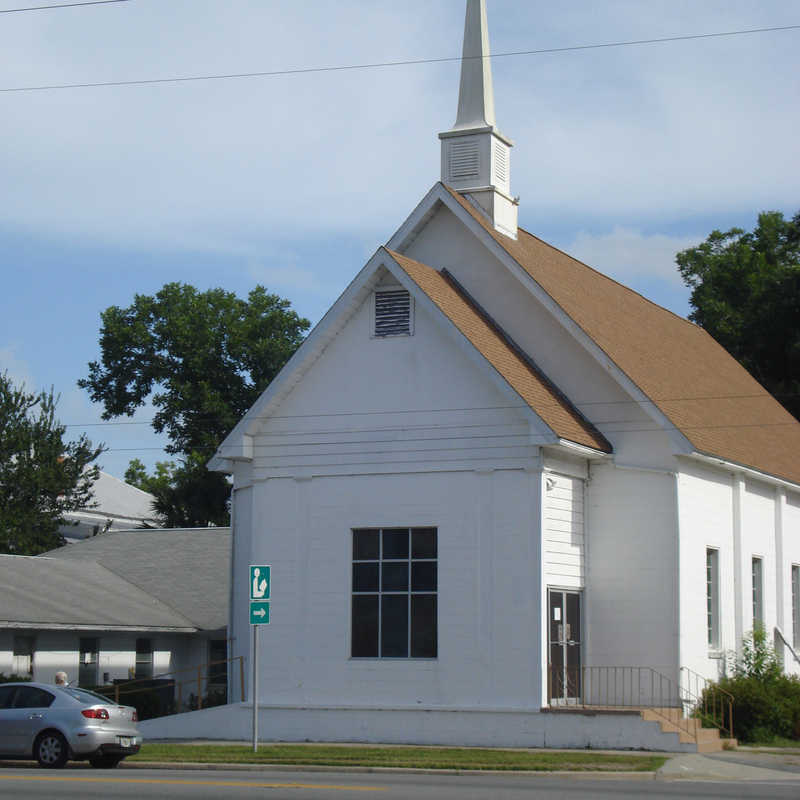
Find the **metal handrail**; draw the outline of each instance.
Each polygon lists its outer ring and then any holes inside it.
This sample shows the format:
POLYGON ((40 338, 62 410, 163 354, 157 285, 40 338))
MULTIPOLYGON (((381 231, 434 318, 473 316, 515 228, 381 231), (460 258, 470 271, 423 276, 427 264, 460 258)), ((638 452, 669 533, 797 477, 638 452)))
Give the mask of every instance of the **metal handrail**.
POLYGON ((690 668, 681 666, 680 671, 685 677, 685 685, 682 681, 681 689, 686 696, 685 701, 695 716, 703 721, 717 728, 729 738, 733 738, 733 712, 735 700, 734 695, 721 687, 717 683, 706 678, 690 668))
POLYGON ((700 696, 650 667, 634 666, 584 666, 551 668, 548 672, 548 688, 551 705, 561 705, 555 698, 564 697, 563 705, 588 709, 647 709, 698 742, 698 729, 704 722, 733 737, 733 697, 723 690, 714 691, 710 683, 700 696))
POLYGON ((785 637, 781 629, 777 625, 773 628, 775 632, 782 641, 785 646, 790 652, 797 663, 800 664, 800 657, 795 651, 792 645, 788 641, 785 637))

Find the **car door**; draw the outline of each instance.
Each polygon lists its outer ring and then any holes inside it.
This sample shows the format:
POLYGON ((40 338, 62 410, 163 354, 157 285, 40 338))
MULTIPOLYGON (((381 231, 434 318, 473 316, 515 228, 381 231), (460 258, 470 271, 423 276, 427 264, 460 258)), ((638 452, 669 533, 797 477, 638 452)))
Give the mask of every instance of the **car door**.
POLYGON ((10 719, 11 713, 10 708, 18 686, 11 684, 0 685, 0 753, 5 754, 10 753, 10 719))
POLYGON ((53 694, 43 689, 33 686, 19 686, 8 713, 9 747, 8 754, 27 754, 32 753, 33 744, 37 735, 47 724, 48 708, 55 698, 53 694))

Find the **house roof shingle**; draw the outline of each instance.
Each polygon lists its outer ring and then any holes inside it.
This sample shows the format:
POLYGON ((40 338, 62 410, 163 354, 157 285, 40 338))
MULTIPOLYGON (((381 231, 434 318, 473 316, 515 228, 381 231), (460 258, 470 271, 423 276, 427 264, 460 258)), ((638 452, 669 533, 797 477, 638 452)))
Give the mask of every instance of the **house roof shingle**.
POLYGON ((453 189, 445 187, 450 194, 647 396, 699 452, 800 484, 800 424, 723 348, 701 328, 676 315, 521 229, 516 241, 498 233, 476 209, 453 189))

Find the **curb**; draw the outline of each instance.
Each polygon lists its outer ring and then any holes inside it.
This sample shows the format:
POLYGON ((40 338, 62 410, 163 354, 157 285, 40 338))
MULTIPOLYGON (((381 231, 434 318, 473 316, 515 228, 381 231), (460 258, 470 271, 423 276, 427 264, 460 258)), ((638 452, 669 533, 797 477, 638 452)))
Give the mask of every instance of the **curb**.
POLYGON ((119 769, 152 769, 198 771, 297 772, 368 774, 406 774, 462 776, 486 775, 563 777, 592 779, 623 780, 654 780, 658 777, 655 771, 615 771, 521 770, 494 770, 438 769, 398 767, 371 767, 324 765, 298 765, 270 764, 179 762, 130 762, 124 761, 119 765, 119 769))

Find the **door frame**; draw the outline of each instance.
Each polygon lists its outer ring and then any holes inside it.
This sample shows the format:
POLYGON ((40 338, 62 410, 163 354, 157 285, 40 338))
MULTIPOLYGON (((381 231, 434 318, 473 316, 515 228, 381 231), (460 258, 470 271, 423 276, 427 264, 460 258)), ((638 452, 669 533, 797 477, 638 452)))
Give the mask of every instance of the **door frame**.
POLYGON ((561 705, 580 704, 582 696, 582 685, 579 677, 576 691, 574 696, 569 696, 569 684, 566 674, 568 667, 566 655, 569 640, 563 639, 555 643, 552 638, 552 617, 551 594, 560 594, 562 598, 562 606, 564 617, 562 624, 567 624, 566 615, 566 596, 571 595, 577 597, 578 605, 578 616, 579 638, 576 643, 578 659, 578 671, 584 663, 585 625, 584 589, 580 588, 557 586, 546 586, 547 649, 547 701, 549 705, 561 705), (560 697, 554 696, 553 684, 552 645, 560 645, 562 649, 562 692, 560 697))

